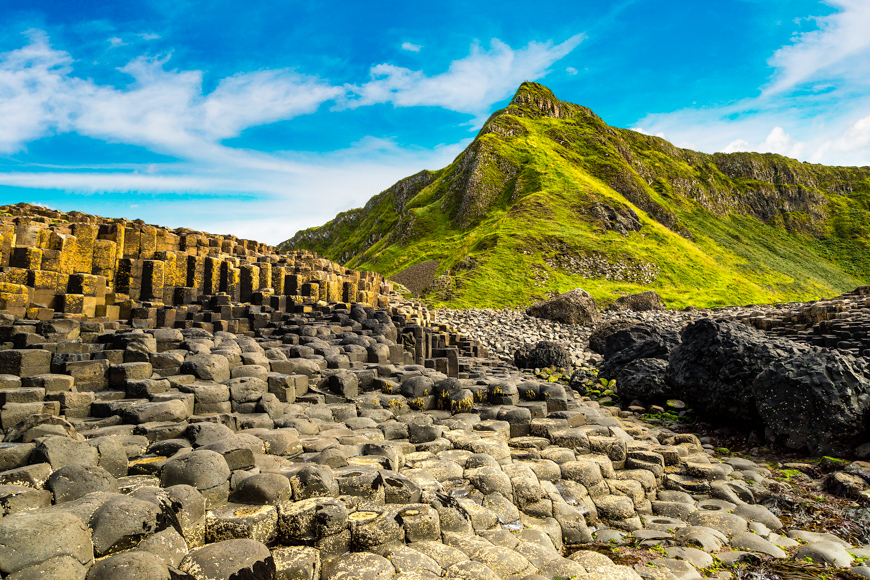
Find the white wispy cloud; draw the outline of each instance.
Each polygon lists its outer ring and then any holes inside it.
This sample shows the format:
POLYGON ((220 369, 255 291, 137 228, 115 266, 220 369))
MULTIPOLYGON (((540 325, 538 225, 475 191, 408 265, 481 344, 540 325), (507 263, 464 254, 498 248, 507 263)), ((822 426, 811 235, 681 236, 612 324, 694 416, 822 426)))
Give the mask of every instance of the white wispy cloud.
POLYGON ((831 15, 798 19, 800 23, 814 23, 816 29, 795 34, 791 43, 776 50, 767 61, 773 69, 769 82, 759 87, 759 93, 726 105, 686 109, 660 114, 650 114, 636 122, 648 133, 663 136, 679 146, 709 152, 757 151, 777 153, 807 161, 844 165, 870 165, 870 33, 870 4, 863 0, 829 0, 828 4, 837 10, 831 15))
POLYGON ((870 84, 866 74, 870 68, 866 58, 870 45, 870 4, 865 0, 828 0, 838 11, 826 17, 813 17, 808 19, 817 23, 818 29, 795 35, 793 43, 777 50, 768 61, 776 70, 771 83, 763 90, 767 94, 780 93, 802 85, 847 78, 865 85, 870 84))
POLYGON ((379 103, 391 103, 398 107, 421 106, 438 106, 449 110, 481 116, 492 104, 510 95, 522 81, 541 78, 547 74, 549 67, 575 49, 586 36, 578 33, 560 44, 532 42, 523 48, 516 50, 496 39, 492 40, 489 50, 482 49, 478 44, 472 44, 469 56, 452 62, 445 72, 428 77, 424 72, 388 64, 379 64, 370 69, 371 80, 361 85, 347 85, 349 96, 343 105, 352 108, 379 103))
POLYGON ((423 46, 409 42, 404 42, 401 46, 402 50, 413 52, 420 52, 423 46))
POLYGON ((67 81, 72 60, 67 53, 51 49, 43 33, 30 32, 31 42, 27 46, 0 55, 0 152, 11 152, 21 148, 26 143, 41 137, 53 129, 64 131, 68 128, 71 108, 74 104, 67 92, 67 81))
MULTIPOLYGON (((0 185, 87 193, 154 192, 156 208, 161 195, 183 192, 214 196, 244 193, 270 202, 268 227, 262 219, 264 208, 250 224, 245 221, 250 209, 227 211, 223 201, 219 215, 210 215, 201 204, 195 213, 163 212, 162 224, 181 215, 193 227, 226 231, 277 243, 298 229, 326 221, 340 211, 364 204, 370 196, 422 168, 436 169, 448 164, 470 140, 426 150, 406 149, 389 140, 364 138, 347 149, 326 153, 266 152, 224 145, 247 129, 312 113, 325 103, 334 102, 338 109, 390 102, 397 106, 437 106, 473 115, 484 115, 492 105, 510 95, 521 81, 541 78, 552 64, 579 44, 583 36, 575 36, 560 44, 533 42, 518 51, 495 39, 487 51, 474 45, 469 55, 453 62, 446 71, 432 77, 385 63, 372 68, 372 81, 360 84, 337 84, 289 69, 272 69, 240 73, 221 79, 211 92, 204 91, 203 71, 172 68, 171 54, 138 56, 117 70, 129 77, 128 85, 101 84, 74 74, 75 57, 52 46, 44 32, 32 31, 25 47, 0 54, 0 153, 11 154, 25 150, 33 140, 68 132, 107 142, 139 146, 175 158, 170 162, 139 164, 134 161, 109 167, 85 163, 75 166, 17 163, 14 169, 0 172, 0 185)), ((135 36, 151 41, 158 36, 146 33, 135 36)))
POLYGON ((754 145, 742 139, 738 139, 728 144, 723 150, 723 152, 730 153, 740 151, 754 151, 764 153, 775 153, 786 156, 796 158, 800 157, 807 144, 803 142, 795 140, 781 127, 774 127, 763 142, 754 145))

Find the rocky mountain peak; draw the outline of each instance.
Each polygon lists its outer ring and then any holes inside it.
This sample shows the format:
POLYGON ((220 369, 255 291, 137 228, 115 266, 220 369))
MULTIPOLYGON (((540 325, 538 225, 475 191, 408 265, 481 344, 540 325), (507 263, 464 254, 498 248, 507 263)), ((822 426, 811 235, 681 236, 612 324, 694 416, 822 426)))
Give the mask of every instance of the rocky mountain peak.
POLYGON ((518 89, 511 101, 510 107, 517 107, 535 113, 534 117, 543 117, 564 118, 570 115, 573 107, 568 103, 563 102, 556 98, 550 89, 540 84, 532 82, 523 82, 518 89))

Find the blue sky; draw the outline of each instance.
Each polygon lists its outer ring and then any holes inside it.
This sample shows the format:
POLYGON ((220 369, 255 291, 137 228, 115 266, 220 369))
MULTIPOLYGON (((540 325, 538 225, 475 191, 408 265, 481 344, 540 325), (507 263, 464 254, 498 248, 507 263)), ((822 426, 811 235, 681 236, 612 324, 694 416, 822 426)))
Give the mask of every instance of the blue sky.
POLYGON ((866 0, 769 0, 572 2, 334 2, 148 0, 115 2, 0 0, 0 203, 30 202, 176 227, 184 226, 275 243, 365 201, 407 174, 446 166, 471 140, 489 114, 505 106, 521 81, 534 80, 548 85, 560 99, 589 106, 609 124, 661 135, 679 146, 705 151, 767 151, 831 165, 870 165, 870 3, 866 0))

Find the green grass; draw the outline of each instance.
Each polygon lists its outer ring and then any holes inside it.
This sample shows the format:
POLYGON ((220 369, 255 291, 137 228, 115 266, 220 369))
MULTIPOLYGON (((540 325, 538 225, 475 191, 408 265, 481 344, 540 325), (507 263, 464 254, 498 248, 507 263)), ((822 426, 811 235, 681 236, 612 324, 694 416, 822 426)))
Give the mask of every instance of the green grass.
POLYGON ((679 149, 661 139, 609 127, 588 109, 558 101, 542 86, 525 83, 520 90, 542 103, 550 99, 562 110, 562 118, 547 117, 529 103, 514 104, 489 119, 474 144, 445 169, 411 177, 371 199, 365 208, 341 214, 328 224, 298 233, 285 247, 306 247, 355 268, 374 270, 389 276, 423 260, 440 260, 440 273, 451 274, 452 291, 427 297, 434 303, 460 307, 499 307, 524 305, 548 295, 581 287, 605 304, 624 294, 654 289, 670 307, 765 303, 814 299, 835 295, 867 282, 870 266, 870 168, 828 168, 767 154, 708 155, 679 149), (611 264, 645 264, 657 271, 656 279, 639 282, 640 276, 614 280, 592 274, 581 275, 557 266, 570 257, 611 264), (639 232, 604 231, 591 217, 591 207, 603 204, 622 212, 632 209, 643 225, 639 232), (456 269, 470 257, 476 265, 471 269, 456 269))

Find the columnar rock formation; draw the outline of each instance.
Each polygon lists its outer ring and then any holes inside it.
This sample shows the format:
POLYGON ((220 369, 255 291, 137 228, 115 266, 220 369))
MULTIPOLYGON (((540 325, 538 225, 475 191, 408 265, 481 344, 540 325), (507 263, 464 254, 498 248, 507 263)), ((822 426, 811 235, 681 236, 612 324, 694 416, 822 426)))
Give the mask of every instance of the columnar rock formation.
MULTIPOLYGON (((273 247, 253 241, 181 229, 173 230, 122 219, 111 220, 75 212, 66 213, 26 204, 0 207, 0 310, 21 318, 48 320, 57 312, 72 318, 131 321, 139 327, 154 316, 140 309, 159 308, 170 321, 210 324, 213 330, 247 330, 242 316, 200 315, 205 308, 190 308, 191 304, 210 296, 225 295, 221 305, 242 302, 287 312, 304 303, 323 301, 356 302, 385 308, 390 287, 379 274, 350 270, 306 251, 276 253, 273 247)), ((176 326, 170 322, 159 326, 176 326)))
POLYGON ((855 356, 870 356, 870 287, 864 286, 835 298, 808 303, 784 304, 781 309, 773 312, 750 311, 741 315, 739 319, 771 334, 799 342, 846 351, 855 356))

